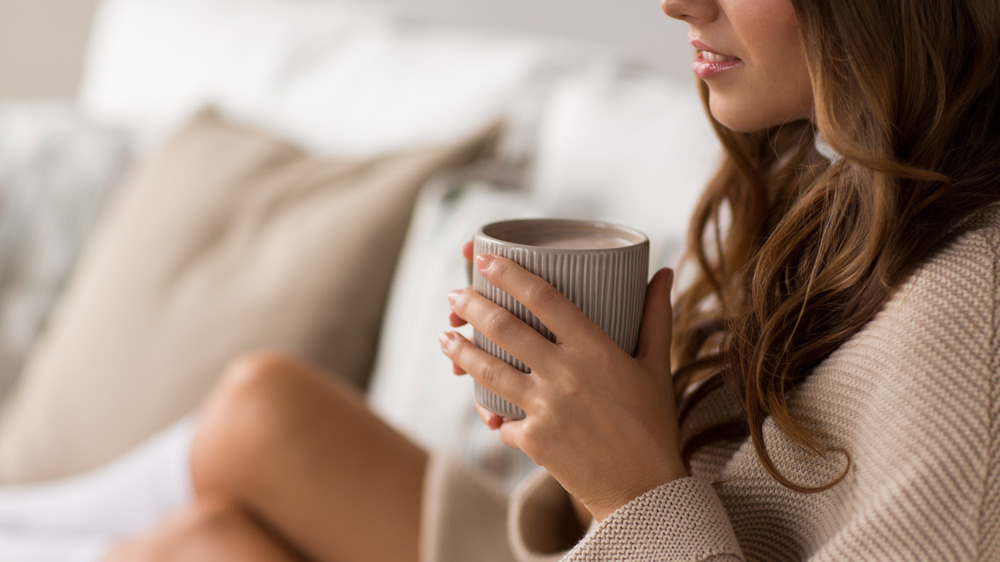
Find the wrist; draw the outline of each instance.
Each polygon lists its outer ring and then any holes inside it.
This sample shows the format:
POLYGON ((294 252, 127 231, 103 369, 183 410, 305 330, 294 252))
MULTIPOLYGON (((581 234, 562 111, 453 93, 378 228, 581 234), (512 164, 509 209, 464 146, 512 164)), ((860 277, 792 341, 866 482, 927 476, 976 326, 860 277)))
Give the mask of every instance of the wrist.
POLYGON ((676 466, 672 464, 664 467, 641 478, 634 479, 631 486, 620 488, 616 498, 605 502, 600 502, 593 505, 587 503, 586 508, 596 521, 602 522, 616 511, 643 495, 675 480, 690 476, 682 464, 678 463, 676 466))

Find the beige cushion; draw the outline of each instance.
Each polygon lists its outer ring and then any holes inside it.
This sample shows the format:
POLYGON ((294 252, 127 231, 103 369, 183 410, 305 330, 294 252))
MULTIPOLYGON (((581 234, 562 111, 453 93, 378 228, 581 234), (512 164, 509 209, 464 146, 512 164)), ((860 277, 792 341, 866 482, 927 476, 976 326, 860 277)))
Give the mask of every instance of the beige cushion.
POLYGON ((229 124, 213 113, 204 111, 187 124, 153 157, 133 172, 94 237, 57 312, 52 326, 30 357, 20 383, 0 410, 0 481, 23 481, 64 475, 101 464, 196 407, 226 363, 236 354, 262 347, 292 351, 362 384, 370 369, 384 300, 418 187, 436 171, 474 159, 488 148, 489 130, 453 145, 358 162, 321 160, 264 133, 229 124))

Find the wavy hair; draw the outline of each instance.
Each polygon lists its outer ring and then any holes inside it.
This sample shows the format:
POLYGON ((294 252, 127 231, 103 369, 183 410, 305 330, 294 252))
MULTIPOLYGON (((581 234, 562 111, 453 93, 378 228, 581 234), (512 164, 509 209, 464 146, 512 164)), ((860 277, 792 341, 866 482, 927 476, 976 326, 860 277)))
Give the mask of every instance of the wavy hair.
MULTIPOLYGON (((742 417, 701 431, 686 439, 683 452, 686 463, 699 448, 720 440, 749 437, 763 466, 782 485, 800 492, 825 490, 840 480, 815 488, 797 484, 780 473, 764 445, 763 423, 768 417, 801 447, 821 455, 830 450, 789 411, 788 394, 820 363, 871 320, 896 289, 954 227, 977 210, 1000 200, 1000 4, 995 0, 847 0, 831 3, 820 0, 792 0, 805 50, 815 104, 814 119, 753 133, 736 133, 711 120, 727 155, 694 212, 688 239, 687 262, 695 267, 695 279, 677 299, 674 379, 683 421, 706 396, 719 389, 731 393, 741 407, 742 417), (813 144, 817 131, 841 157, 832 163, 819 156, 813 144)), ((707 110, 708 89, 700 84, 707 110)))

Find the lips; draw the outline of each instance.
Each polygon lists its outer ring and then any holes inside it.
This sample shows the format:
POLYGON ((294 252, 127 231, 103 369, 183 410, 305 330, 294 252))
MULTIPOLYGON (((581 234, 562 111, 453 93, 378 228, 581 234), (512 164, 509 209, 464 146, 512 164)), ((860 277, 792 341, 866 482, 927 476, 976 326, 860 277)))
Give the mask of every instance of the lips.
POLYGON ((743 61, 737 57, 732 56, 720 53, 697 39, 691 39, 690 42, 697 49, 692 67, 694 72, 699 78, 704 80, 715 77, 722 73, 739 67, 743 65, 743 61))

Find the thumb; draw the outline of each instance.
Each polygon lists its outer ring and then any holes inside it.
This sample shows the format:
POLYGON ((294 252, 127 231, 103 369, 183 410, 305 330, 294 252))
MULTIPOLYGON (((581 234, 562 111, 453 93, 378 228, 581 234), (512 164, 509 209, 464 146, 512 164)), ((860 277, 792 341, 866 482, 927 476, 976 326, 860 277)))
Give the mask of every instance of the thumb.
POLYGON ((670 350, 672 339, 672 326, 673 316, 670 298, 674 277, 674 271, 668 268, 663 268, 654 275, 648 287, 635 357, 653 373, 662 373, 668 377, 670 372, 670 350))

